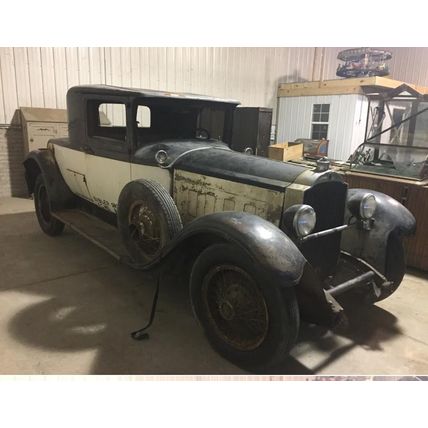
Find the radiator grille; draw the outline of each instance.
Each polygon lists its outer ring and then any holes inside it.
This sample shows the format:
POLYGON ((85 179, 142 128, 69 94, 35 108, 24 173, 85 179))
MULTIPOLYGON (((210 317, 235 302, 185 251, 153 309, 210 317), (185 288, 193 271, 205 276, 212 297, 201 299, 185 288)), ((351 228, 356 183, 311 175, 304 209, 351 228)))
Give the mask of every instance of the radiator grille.
MULTIPOLYGON (((327 181, 316 184, 306 191, 304 197, 304 203, 313 207, 316 213, 317 219, 314 232, 316 232, 335 227, 343 224, 346 200, 347 186, 345 183, 338 181, 327 181)), ((332 274, 337 263, 340 252, 340 247, 341 233, 334 234, 319 238, 304 243, 301 248, 302 252, 321 277, 325 277, 332 274)))

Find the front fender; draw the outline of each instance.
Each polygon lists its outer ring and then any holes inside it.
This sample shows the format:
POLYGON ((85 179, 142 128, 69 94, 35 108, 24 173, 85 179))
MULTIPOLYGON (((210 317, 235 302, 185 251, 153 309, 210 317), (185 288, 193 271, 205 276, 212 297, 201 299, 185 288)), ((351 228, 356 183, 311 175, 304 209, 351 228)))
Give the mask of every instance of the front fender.
POLYGON ((30 152, 27 156, 23 163, 25 168, 25 177, 29 194, 31 195, 34 191, 35 182, 37 177, 40 173, 42 174, 51 200, 53 210, 55 210, 67 207, 71 205, 74 198, 73 194, 64 180, 59 169, 52 151, 47 149, 39 149, 30 152))
MULTIPOLYGON (((387 244, 389 235, 393 232, 397 232, 401 235, 410 235, 414 233, 416 229, 416 222, 414 217, 407 208, 389 196, 379 192, 365 189, 348 189, 347 202, 353 198, 360 198, 366 193, 371 193, 375 196, 377 203, 377 207, 374 216, 374 224, 370 231, 354 227, 342 232, 341 248, 355 256, 361 258, 366 261, 382 273, 385 273, 385 263, 387 244)), ((352 215, 347 207, 345 214, 345 221, 348 222, 352 215)))
POLYGON ((255 215, 243 212, 219 212, 200 217, 187 224, 183 229, 170 243, 165 249, 164 256, 186 243, 190 243, 193 246, 203 242, 202 248, 214 242, 230 242, 242 248, 244 257, 248 254, 266 275, 280 281, 285 286, 294 286, 300 281, 306 261, 303 255, 290 239, 279 229, 271 223, 255 215))

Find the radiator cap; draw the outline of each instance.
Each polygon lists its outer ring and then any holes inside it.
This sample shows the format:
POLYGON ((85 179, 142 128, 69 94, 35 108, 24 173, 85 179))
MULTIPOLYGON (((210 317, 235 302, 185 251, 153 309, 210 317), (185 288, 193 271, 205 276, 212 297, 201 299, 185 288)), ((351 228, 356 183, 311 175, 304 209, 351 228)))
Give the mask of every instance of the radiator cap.
POLYGON ((323 172, 329 170, 330 166, 330 162, 328 158, 324 157, 317 160, 316 165, 315 172, 323 172))

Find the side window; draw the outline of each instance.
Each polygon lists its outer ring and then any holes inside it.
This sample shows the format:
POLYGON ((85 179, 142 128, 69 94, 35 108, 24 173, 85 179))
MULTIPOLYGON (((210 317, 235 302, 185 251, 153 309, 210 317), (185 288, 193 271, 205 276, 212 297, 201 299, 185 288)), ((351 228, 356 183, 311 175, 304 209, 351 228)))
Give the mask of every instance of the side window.
POLYGON ((137 114, 137 119, 136 117, 137 123, 137 127, 140 128, 150 128, 151 126, 151 111, 149 107, 142 105, 138 105, 137 114))
POLYGON ((123 103, 104 103, 89 101, 88 104, 88 135, 91 137, 102 137, 107 138, 121 142, 126 142, 126 105, 123 103))

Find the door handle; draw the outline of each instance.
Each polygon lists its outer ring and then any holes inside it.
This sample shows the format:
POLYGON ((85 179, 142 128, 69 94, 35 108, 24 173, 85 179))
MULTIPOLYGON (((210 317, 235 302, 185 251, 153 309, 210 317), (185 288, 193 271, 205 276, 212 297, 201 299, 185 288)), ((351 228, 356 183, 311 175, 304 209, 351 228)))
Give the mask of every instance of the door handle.
POLYGON ((93 154, 95 153, 93 149, 88 145, 86 145, 86 144, 82 146, 83 151, 88 154, 93 154))

